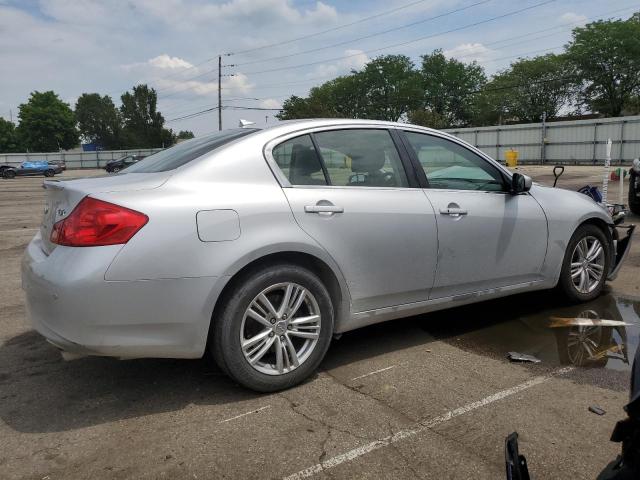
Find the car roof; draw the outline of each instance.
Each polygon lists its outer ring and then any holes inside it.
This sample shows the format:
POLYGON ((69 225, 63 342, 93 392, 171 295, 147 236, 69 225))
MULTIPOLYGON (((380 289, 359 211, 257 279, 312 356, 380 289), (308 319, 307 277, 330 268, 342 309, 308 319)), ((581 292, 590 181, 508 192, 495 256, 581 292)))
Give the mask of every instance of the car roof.
POLYGON ((445 133, 433 129, 412 124, 387 121, 363 119, 329 118, 319 118, 317 119, 304 119, 286 120, 260 130, 259 131, 273 133, 279 135, 309 128, 327 127, 334 126, 385 126, 391 128, 415 128, 427 132, 438 132, 440 135, 445 133))

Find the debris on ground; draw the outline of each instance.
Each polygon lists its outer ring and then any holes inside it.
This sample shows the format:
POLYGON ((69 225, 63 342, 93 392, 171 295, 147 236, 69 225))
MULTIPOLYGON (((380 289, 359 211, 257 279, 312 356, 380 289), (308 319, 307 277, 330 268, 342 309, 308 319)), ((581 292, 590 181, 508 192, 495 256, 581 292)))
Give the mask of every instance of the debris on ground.
POLYGON ((541 360, 532 355, 515 352, 508 352, 507 357, 510 361, 517 362, 541 363, 541 360))
POLYGON ((599 407, 596 405, 592 405, 588 407, 588 410, 591 412, 601 416, 605 414, 606 412, 605 410, 600 407, 599 407))
POLYGON ((574 318, 564 317, 551 317, 552 323, 548 326, 551 328, 561 328, 573 326, 590 326, 611 327, 628 326, 632 324, 622 321, 616 320, 598 319, 584 318, 578 317, 574 318))

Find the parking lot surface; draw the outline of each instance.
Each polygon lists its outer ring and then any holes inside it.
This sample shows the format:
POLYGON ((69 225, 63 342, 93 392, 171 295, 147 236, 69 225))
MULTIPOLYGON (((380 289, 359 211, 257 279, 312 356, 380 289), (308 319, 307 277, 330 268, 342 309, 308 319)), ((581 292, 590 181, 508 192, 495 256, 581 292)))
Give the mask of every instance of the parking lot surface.
MULTIPOLYGON (((204 360, 120 360, 105 358, 83 358, 65 362, 58 351, 28 326, 20 283, 20 260, 25 247, 38 228, 43 206, 42 178, 22 178, 0 182, 0 479, 136 478, 205 479, 236 478, 451 478, 504 479, 504 438, 516 430, 533 478, 593 479, 618 454, 619 446, 608 441, 614 424, 625 415, 622 409, 628 398, 629 370, 640 332, 640 245, 636 241, 617 280, 609 284, 607 294, 589 304, 569 307, 551 292, 539 292, 390 322, 347 333, 333 343, 318 373, 303 385, 277 394, 259 395, 237 386, 204 360), (585 365, 571 360, 567 350, 567 328, 553 326, 556 318, 600 318, 626 321, 626 326, 599 332, 600 356, 585 365), (510 351, 531 354, 542 360, 537 364, 510 363, 505 356, 510 351), (597 405, 607 412, 601 417, 588 411, 589 405, 597 405)), ((585 184, 600 185, 602 169, 593 167, 568 167, 557 187, 576 189, 585 184)), ((553 183, 550 165, 520 168, 542 183, 553 183)), ((61 178, 102 173, 97 171, 68 171, 61 178)), ((609 190, 612 199, 618 199, 616 183, 609 190)), ((629 222, 638 224, 639 217, 629 216, 629 222)))

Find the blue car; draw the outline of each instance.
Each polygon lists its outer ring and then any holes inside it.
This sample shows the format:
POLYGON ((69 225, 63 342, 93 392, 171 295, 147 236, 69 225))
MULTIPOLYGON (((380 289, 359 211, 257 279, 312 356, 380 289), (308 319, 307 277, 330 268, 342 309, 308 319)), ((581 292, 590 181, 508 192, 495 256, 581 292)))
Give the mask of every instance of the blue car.
POLYGON ((62 172, 62 168, 60 166, 51 164, 45 161, 28 161, 22 163, 19 167, 7 166, 2 166, 0 172, 3 178, 9 179, 14 178, 17 176, 36 176, 43 175, 46 177, 51 177, 62 172))

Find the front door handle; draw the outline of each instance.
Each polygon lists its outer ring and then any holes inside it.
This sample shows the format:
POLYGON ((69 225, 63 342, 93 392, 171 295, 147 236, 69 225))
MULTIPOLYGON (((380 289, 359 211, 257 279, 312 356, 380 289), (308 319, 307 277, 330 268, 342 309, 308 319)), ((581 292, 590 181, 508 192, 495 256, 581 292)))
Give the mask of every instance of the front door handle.
POLYGON ((468 211, 460 208, 453 208, 449 207, 445 209, 440 209, 440 214, 454 216, 452 217, 457 217, 462 215, 466 215, 468 211))
POLYGON ((339 206, 331 205, 309 205, 304 207, 305 213, 344 213, 344 208, 339 206))

